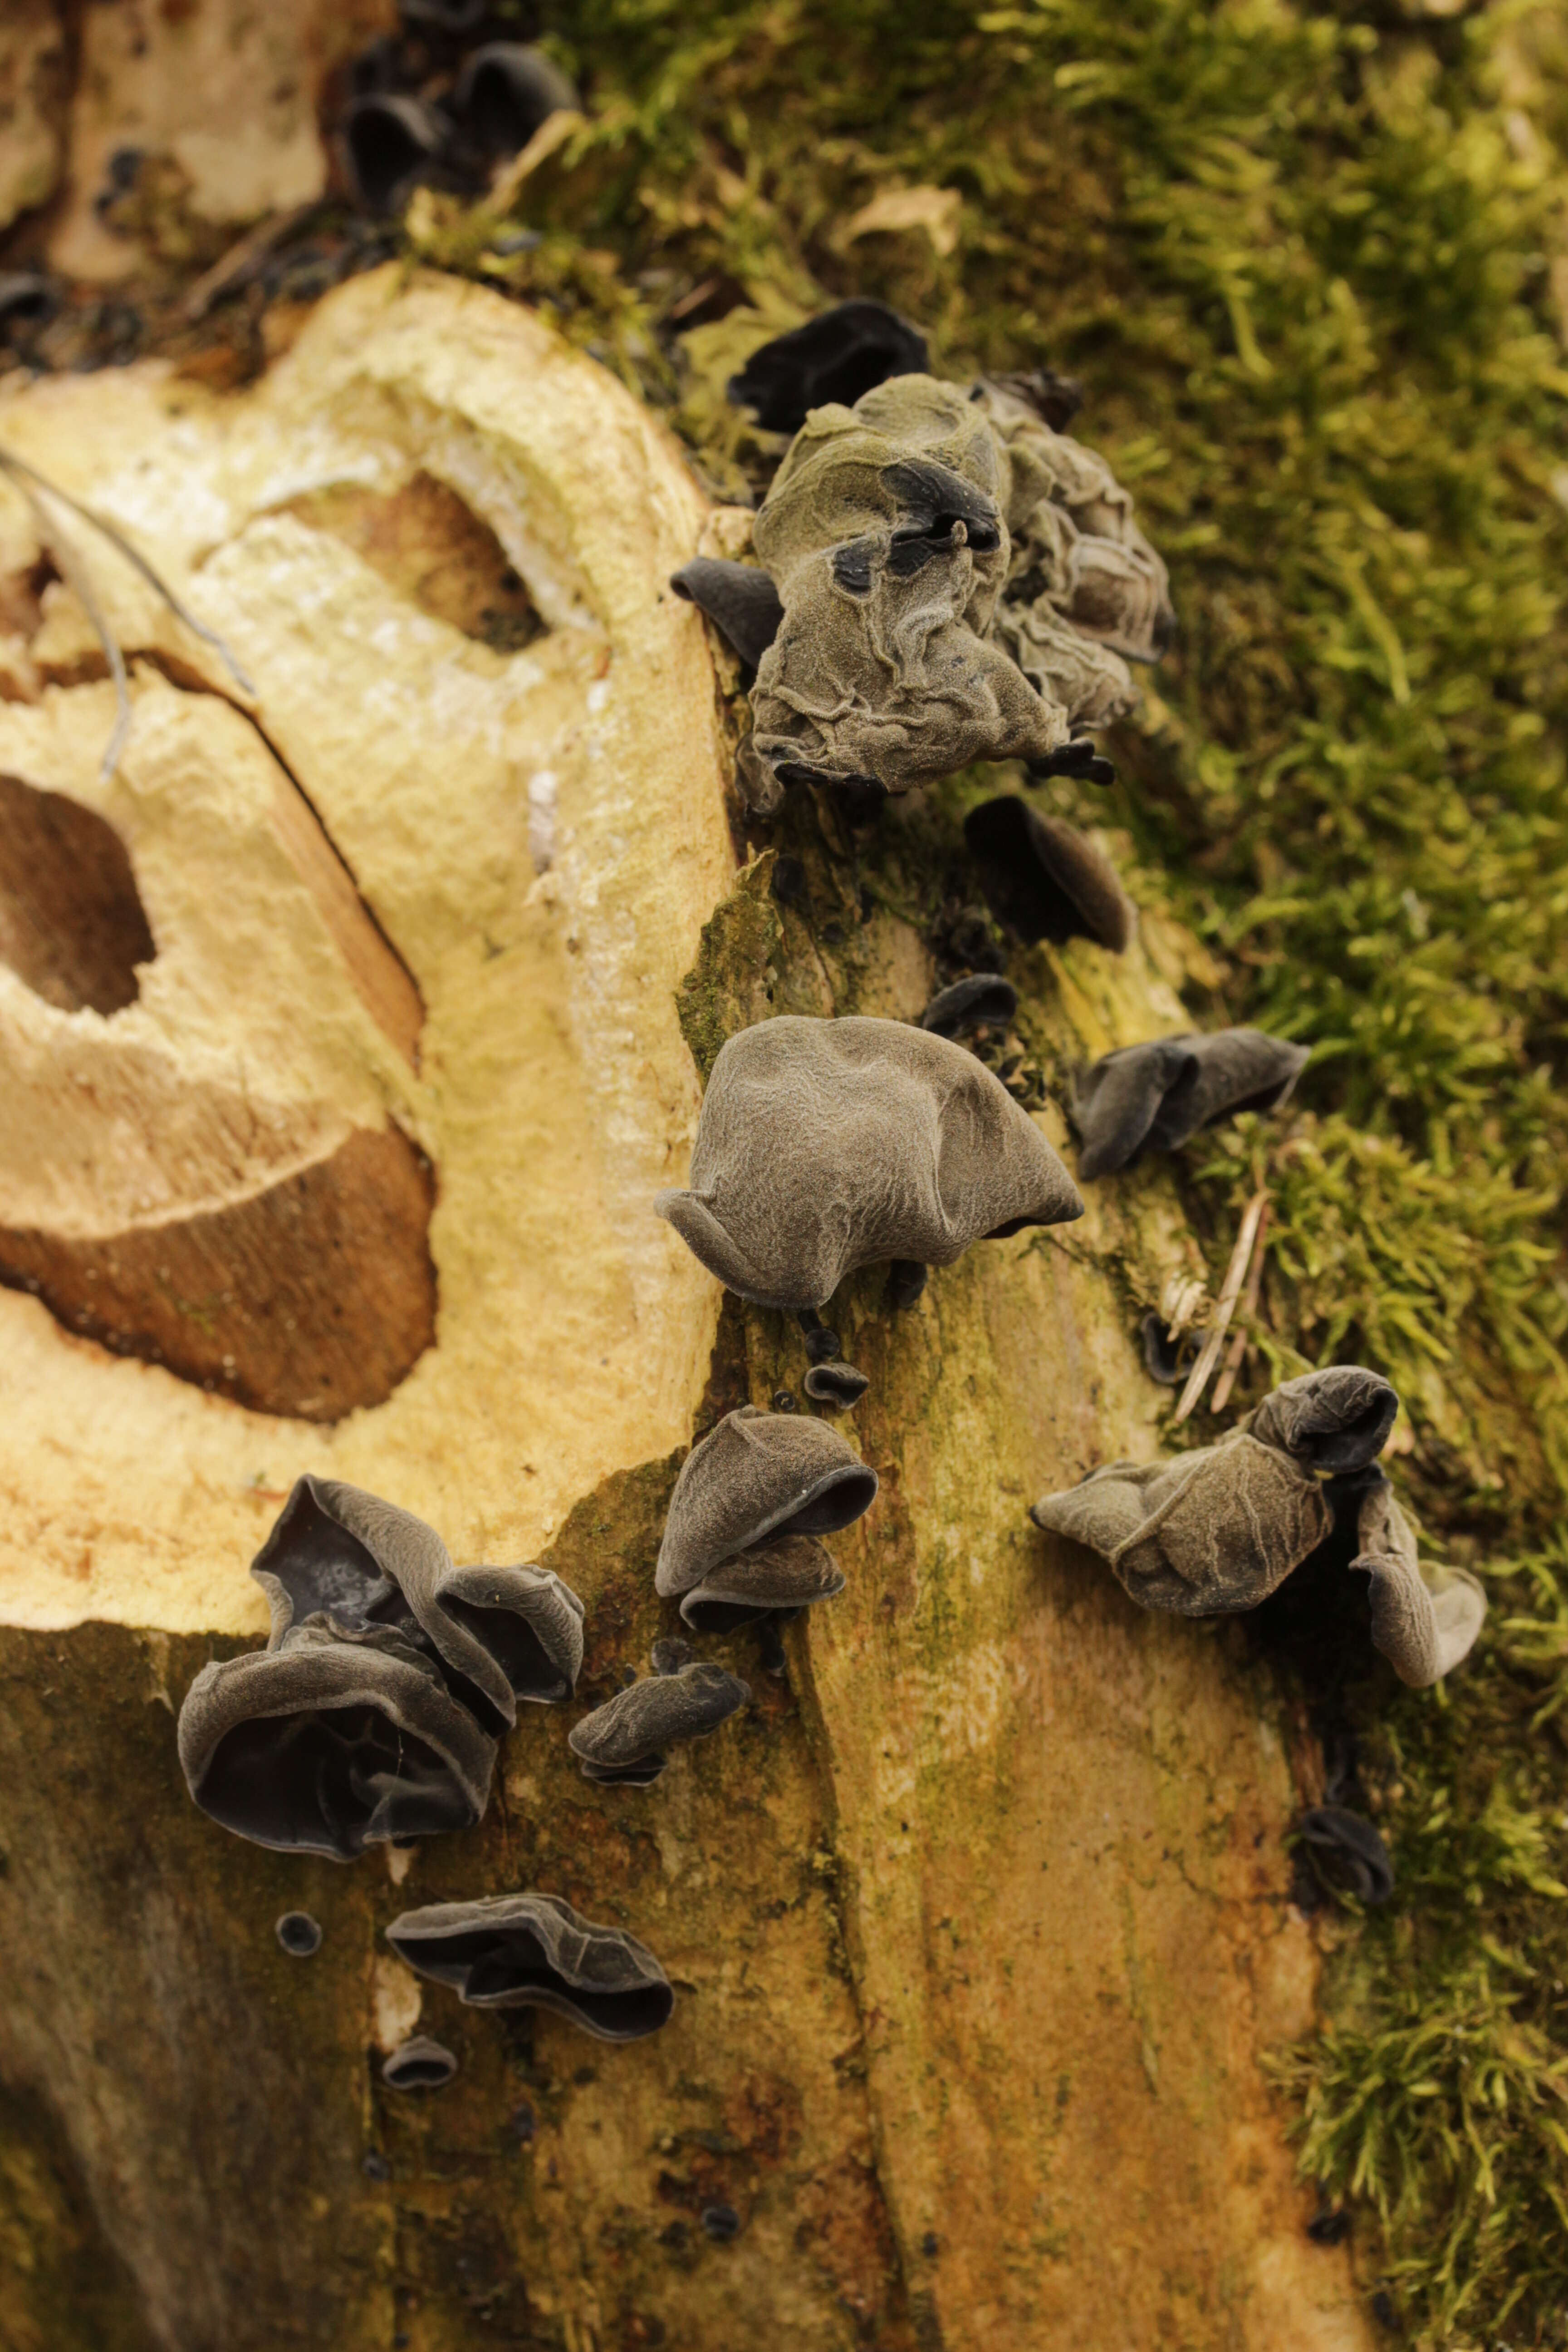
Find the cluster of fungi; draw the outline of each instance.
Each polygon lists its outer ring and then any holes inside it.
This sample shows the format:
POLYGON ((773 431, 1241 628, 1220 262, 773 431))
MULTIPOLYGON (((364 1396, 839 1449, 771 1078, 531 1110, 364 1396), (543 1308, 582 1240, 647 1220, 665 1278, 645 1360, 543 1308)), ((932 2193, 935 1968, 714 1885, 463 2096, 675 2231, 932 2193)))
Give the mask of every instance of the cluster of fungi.
MULTIPOLYGON (((1072 390, 1051 375, 958 385, 931 375, 923 340, 880 304, 850 301, 763 347, 731 387, 766 431, 795 434, 754 521, 755 562, 694 559, 671 583, 725 636, 750 678, 752 726, 737 763, 747 804, 763 820, 801 787, 843 794, 858 812, 983 759, 1103 782, 1112 772, 1088 735, 1131 707, 1131 662, 1157 660, 1173 627, 1165 572, 1109 467, 1067 433, 1072 390)), ((541 1567, 457 1567, 437 1533, 405 1511, 337 1481, 301 1478, 252 1568, 273 1612, 268 1648, 205 1667, 184 1699, 178 1746, 192 1798, 218 1822, 265 1845, 341 1859, 477 1823, 519 1705, 570 1702, 584 1662, 584 1601, 541 1567)), ((868 1387, 822 1313, 856 1269, 886 1264, 888 1310, 909 1310, 927 1278, 975 1244, 1082 1215, 1079 1190, 1037 1121, 964 1040, 1011 1019, 1017 997, 999 972, 976 968, 943 986, 918 1022, 773 1015, 728 1039, 705 1091, 689 1181, 653 1204, 704 1267, 740 1299, 799 1318, 809 1360, 805 1396, 830 1414, 850 1411, 868 1387)), ((1152 1463, 1111 1462, 1033 1507, 1034 1523, 1096 1552, 1139 1607, 1200 1618, 1253 1610, 1303 1566, 1366 1576, 1373 1641, 1407 1684, 1433 1684, 1468 1653, 1486 1609, 1473 1578, 1421 1565, 1414 1534, 1380 1466, 1398 1399, 1377 1372, 1342 1364, 1287 1381, 1217 1443, 1152 1463)), ((773 1411, 731 1411, 692 1447, 676 1484, 653 1576, 683 1627, 653 1643, 651 1668, 574 1723, 568 1742, 591 1783, 642 1790, 658 1781, 676 1746, 711 1734, 750 1703, 749 1685, 692 1644, 747 1629, 767 1670, 783 1670, 778 1627, 846 1587, 826 1540, 872 1507, 879 1480, 840 1430, 781 1393, 773 1411)), ((663 2026, 675 1997, 658 1960, 634 1937, 534 1890, 406 1911, 386 1932, 402 1960, 474 2007, 543 2006, 605 2040, 629 2041, 663 2026)), ((1303 1048, 1247 1027, 1161 1037, 1109 1054, 1077 1077, 1079 1181, 1110 1176, 1233 1112, 1281 1105, 1308 1059, 1303 1048)), ((1099 846, 1015 791, 972 809, 963 837, 996 919, 1026 943, 1082 937, 1120 954, 1133 933, 1127 895, 1099 846)), ((535 81, 528 54, 481 52, 457 74, 445 116, 390 88, 365 93, 349 127, 373 162, 394 137, 473 138, 485 110, 569 101, 535 81)), ((1303 1818, 1307 1846, 1336 1858, 1336 1885, 1379 1901, 1391 1883, 1376 1832, 1328 1804, 1303 1818)), ((452 2053, 421 2035, 386 2061, 391 2087, 435 2088, 456 2071, 452 2053)), ((321 1938, 307 1914, 288 1913, 277 1928, 284 1950, 307 1958, 321 1938)))

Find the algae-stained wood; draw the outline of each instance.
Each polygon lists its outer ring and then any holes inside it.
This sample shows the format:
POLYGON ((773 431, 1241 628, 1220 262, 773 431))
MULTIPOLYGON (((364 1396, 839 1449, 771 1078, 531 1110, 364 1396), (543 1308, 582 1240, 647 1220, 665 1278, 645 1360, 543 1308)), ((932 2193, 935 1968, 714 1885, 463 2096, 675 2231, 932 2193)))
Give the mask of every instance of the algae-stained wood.
MULTIPOLYGON (((101 544, 89 558, 134 673, 135 725, 121 774, 101 786, 90 753, 112 713, 82 612, 53 587, 25 646, 33 698, 0 709, 0 768, 90 813, 122 842, 153 949, 118 1010, 56 1003, 0 966, 5 1077, 46 1073, 0 1141, 0 1228, 53 1231, 60 1249, 240 1212, 362 1137, 403 1137, 429 1163, 435 1320, 411 1367, 346 1416, 264 1410, 153 1348, 117 1354, 47 1294, 0 1289, 0 1660, 4 2344, 31 2347, 1214 2347, 1338 2352, 1365 2340, 1342 2251, 1316 2247, 1259 2060, 1310 2017, 1313 1952, 1285 1896, 1289 1785, 1271 1692, 1229 1633, 1140 1617, 1084 1558, 1029 1529, 1026 1503, 1106 1455, 1157 1444, 1131 1327, 1184 1248, 1168 1185, 1145 1176, 1072 1228, 981 1246, 889 1320, 878 1273, 851 1282, 834 1314, 875 1388, 851 1425, 883 1481, 878 1507, 837 1546, 850 1589, 791 1631, 783 1678, 742 1641, 714 1645, 753 1685, 752 1706, 643 1791, 591 1787, 552 1709, 525 1710, 479 1830, 342 1867, 252 1849, 195 1812, 178 1775, 173 1717, 198 1665, 258 1641, 265 1612, 244 1571, 291 1478, 310 1467, 374 1487, 430 1518, 461 1558, 552 1565, 588 1604, 584 1702, 603 1698, 665 1629, 651 1570, 682 1451, 721 1410, 801 1384, 803 1340, 783 1318, 728 1307, 649 1205, 686 1169, 704 1067, 731 1029, 779 1010, 918 1015, 932 966, 900 906, 899 871, 948 820, 915 807, 859 840, 797 811, 812 913, 773 895, 771 853, 736 873, 721 707, 702 623, 665 587, 707 522, 675 447, 611 378, 517 309, 468 286, 381 273, 340 290, 255 392, 218 401, 152 369, 30 388, 0 404, 7 441, 136 537, 240 660, 254 696, 101 544), (643 1937, 677 1984, 675 2020, 653 2041, 606 2048, 551 2017, 468 2012, 393 1960, 380 1930, 407 1906, 536 1884, 643 1937), (310 815, 342 885, 324 913, 320 869, 257 860, 263 762, 287 810, 310 815), (73 1071, 90 1069, 120 1124, 58 1167, 44 1125, 73 1071), (449 2044, 461 2071, 437 2095, 392 2094, 381 2060, 416 2028, 449 2044), (506 574, 529 607, 486 637, 477 584, 506 574), (289 1958, 272 1927, 292 1906, 322 1922, 320 1954, 289 1958), (272 912, 265 992, 247 947, 260 898, 272 912), (226 1111, 242 1028, 248 1127, 226 1111)), ((1136 948, 1120 968, 1087 947, 1027 963, 1031 1013, 1065 1055, 1176 1025, 1181 1010, 1136 948)), ((5 510, 7 562, 37 566, 26 512, 5 510)), ((197 1327, 232 1310, 174 1290, 197 1327)))

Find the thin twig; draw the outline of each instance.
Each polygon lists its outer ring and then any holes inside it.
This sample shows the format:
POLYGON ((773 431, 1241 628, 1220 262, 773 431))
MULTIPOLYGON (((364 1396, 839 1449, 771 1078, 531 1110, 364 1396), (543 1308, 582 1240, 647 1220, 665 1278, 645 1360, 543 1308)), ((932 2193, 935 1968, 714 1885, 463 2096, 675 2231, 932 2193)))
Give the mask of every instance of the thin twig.
POLYGON ((318 206, 314 200, 275 213, 246 234, 193 284, 181 304, 182 317, 195 324, 205 316, 217 297, 244 280, 287 235, 318 206))
POLYGON ((1241 1323, 1236 1332, 1219 1380, 1211 1399, 1210 1411, 1220 1413, 1228 1401, 1250 1342, 1250 1326, 1258 1311, 1266 1252, 1266 1244, 1270 1212, 1267 1202, 1258 1223, 1250 1268, 1241 1303, 1241 1323))
POLYGON ((1218 1300, 1214 1325, 1189 1377, 1173 1416, 1173 1426, 1182 1423, 1195 1408, 1216 1362, 1241 1288, 1267 1202, 1267 1193, 1259 1190, 1247 1204, 1218 1300))

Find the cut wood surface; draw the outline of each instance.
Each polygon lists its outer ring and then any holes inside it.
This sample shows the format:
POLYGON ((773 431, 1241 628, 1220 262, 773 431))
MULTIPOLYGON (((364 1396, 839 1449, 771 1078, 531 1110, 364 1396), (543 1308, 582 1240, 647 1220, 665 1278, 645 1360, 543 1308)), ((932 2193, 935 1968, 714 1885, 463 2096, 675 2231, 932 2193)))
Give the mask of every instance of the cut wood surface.
MULTIPOLYGON (((0 2167, 0 2249, 27 2247, 0 2307, 0 2344, 206 2352, 284 2344, 796 2349, 1363 2352, 1345 2250, 1315 2246, 1262 2058, 1310 2023, 1316 1952, 1287 1895, 1292 1790, 1277 1696, 1237 1630, 1141 1615, 1089 1557, 1031 1529, 1026 1507, 1107 1456, 1159 1450, 1132 1305, 1192 1263, 1166 1174, 1094 1199, 1082 1223, 978 1245, 890 1319, 879 1269, 852 1278, 834 1312, 873 1391, 845 1428, 883 1480, 877 1507, 833 1545, 848 1589, 791 1628, 782 1679, 739 1637, 709 1647, 753 1685, 753 1703, 643 1790, 591 1786, 565 1745, 574 1711, 525 1708, 480 1829, 341 1866, 247 1846, 194 1811, 178 1773, 174 1714, 199 1666, 259 1642, 267 1612, 245 1571, 293 1477, 308 1468, 374 1488, 433 1522, 459 1559, 553 1566, 587 1604, 584 1705, 604 1699, 674 1621, 652 1588, 663 1511, 693 1430, 802 1378, 799 1330, 721 1296, 650 1206, 689 1163, 709 1049, 772 1012, 919 1017, 934 977, 923 939, 825 847, 811 878, 820 922, 773 895, 771 853, 736 872, 713 663, 700 617, 666 589, 709 522, 673 444, 604 370, 488 292, 387 271, 334 293, 256 392, 218 401, 151 367, 32 386, 0 402, 0 437, 128 530, 242 660, 254 702, 106 547, 89 553, 135 676, 135 725, 117 778, 95 781, 112 708, 80 610, 56 583, 25 643, 37 698, 0 705, 0 772, 16 779, 36 835, 98 844, 76 901, 7 863, 0 972, 0 1257, 41 1291, 0 1290, 1 2077, 16 2155, 0 2167), (157 1235, 206 1234, 236 1294, 215 1316, 262 1320, 281 1187, 398 1188, 377 1152, 428 1160, 434 1336, 381 1400, 322 1420, 248 1406, 199 1366, 118 1358, 80 1318, 91 1271, 120 1303, 158 1279, 157 1235), (644 1939, 676 1985, 671 2024, 626 2049, 587 2042, 560 2018, 469 2011, 394 1959, 380 1931, 405 1907, 537 1885, 644 1939), (382 2055, 419 2030, 459 2057, 447 2090, 401 2097, 382 2083, 382 2055), (322 1923, 315 1958, 287 1957, 273 1925, 290 1907, 322 1923), (73 1271, 69 1296, 19 1263, 24 1232, 73 1271)), ((1085 1057, 1182 1024, 1181 1005, 1137 943, 1119 961, 1081 941, 1029 966, 1085 1057)), ((6 515, 18 578, 39 552, 6 515)), ((293 1263, 322 1247, 303 1216, 293 1263)))

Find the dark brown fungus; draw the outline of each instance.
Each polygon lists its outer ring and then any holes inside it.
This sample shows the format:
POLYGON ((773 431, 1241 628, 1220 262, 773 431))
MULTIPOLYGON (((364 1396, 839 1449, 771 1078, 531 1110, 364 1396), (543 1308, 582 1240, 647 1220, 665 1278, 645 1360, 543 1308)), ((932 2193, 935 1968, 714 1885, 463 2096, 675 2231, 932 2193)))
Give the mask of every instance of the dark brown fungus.
POLYGON ((349 183, 355 201, 372 213, 385 214, 397 210, 416 184, 437 165, 447 127, 443 117, 423 100, 403 95, 372 94, 353 100, 343 116, 343 137, 349 183))
POLYGON ((540 2006, 566 2017, 597 2038, 616 2042, 632 2041, 660 2029, 672 2012, 674 1996, 663 1969, 647 1948, 625 1931, 587 1921, 562 1898, 536 1891, 484 1899, 432 1906, 405 1913, 386 1929, 387 1938, 400 1958, 419 1974, 455 1990, 466 2003, 482 2007, 540 2006))
MULTIPOLYGON (((1099 1551, 1131 1598, 1147 1609, 1194 1616, 1230 1613, 1256 1607, 1333 1534, 1336 1481, 1370 1465, 1391 1429, 1398 1400, 1386 1381, 1363 1368, 1335 1366, 1284 1384, 1244 1423, 1217 1443, 1161 1463, 1105 1465, 1068 1492, 1044 1498, 1030 1512, 1036 1524, 1099 1551)), ((1384 1478, 1368 1479, 1358 1514, 1360 1551, 1349 1565, 1372 1578, 1373 1640, 1405 1682, 1422 1686, 1438 1679, 1467 1655, 1485 1615, 1485 1596, 1475 1580, 1458 1570, 1422 1568, 1412 1532, 1384 1478)))
POLYGON ((404 2043, 386 2059, 382 2070, 383 2078, 389 2087, 399 2092, 441 2088, 458 2072, 458 2062, 451 2052, 427 2036, 417 2036, 404 2043))
POLYGON ((677 1635, 656 1640, 650 1650, 650 1663, 654 1673, 660 1675, 676 1675, 693 1661, 695 1654, 690 1643, 677 1635))
POLYGON ((1379 1906, 1390 1899, 1395 1877, 1384 1841, 1373 1824, 1354 1811, 1340 1806, 1325 1805, 1303 1811, 1298 1828, 1314 1874, 1331 1895, 1348 1892, 1366 1906, 1379 1906))
POLYGON ((1143 1317, 1141 1330, 1145 1367, 1151 1378, 1163 1386, 1177 1386, 1184 1381, 1198 1350, 1198 1334, 1190 1328, 1173 1338, 1161 1315, 1152 1310, 1143 1317))
POLYGON ((734 2208, 726 2204, 717 2204, 703 2208, 699 2218, 705 2234, 715 2242, 729 2242, 734 2239, 740 2229, 740 2218, 734 2208))
POLYGON ((1079 1172, 1087 1181, 1128 1166, 1145 1150, 1173 1150, 1209 1121, 1244 1110, 1277 1108, 1288 1099, 1309 1057, 1310 1049, 1244 1026, 1208 1034, 1194 1033, 1124 1048, 1104 1056, 1081 1076, 1075 1094, 1074 1118, 1083 1142, 1079 1172))
POLYGON ((886 1296, 889 1307, 893 1311, 902 1311, 912 1307, 923 1294, 926 1286, 929 1269, 918 1260, 896 1259, 890 1265, 886 1296))
POLYGON ((750 1699, 750 1686, 714 1664, 695 1661, 678 1669, 633 1684, 581 1720, 569 1734, 569 1745, 579 1759, 585 1777, 599 1783, 645 1786, 665 1768, 665 1748, 710 1733, 750 1699))
POLYGON ((275 1925, 275 1934, 280 1948, 292 1958, 311 1958, 320 1948, 322 1939, 322 1932, 319 1923, 310 1914, 301 1911, 289 1911, 280 1916, 275 1925))
POLYGON ((990 971, 972 974, 940 991, 926 1006, 920 1026, 945 1038, 956 1039, 980 1026, 1008 1027, 1016 1014, 1018 1002, 1016 990, 1002 976, 990 971))
POLYGON ((754 670, 775 636, 783 617, 783 607, 770 574, 759 567, 719 559, 695 558, 671 575, 669 585, 679 597, 695 604, 717 627, 743 663, 754 670))
POLYGON ((59 308, 60 295, 51 278, 33 271, 0 271, 0 339, 7 340, 47 323, 59 308))
POLYGON ((1047 940, 1058 945, 1079 935, 1117 954, 1125 951, 1131 938, 1131 908, 1112 866, 1090 841, 1061 819, 1037 812, 1016 795, 1003 795, 972 808, 964 822, 965 840, 987 902, 997 918, 1029 943, 1047 940))
POLYGON ((453 92, 450 107, 462 131, 483 153, 495 159, 514 154, 521 150, 553 112, 578 108, 579 95, 571 81, 539 47, 510 42, 494 42, 477 48, 466 61, 453 92))
POLYGON ((830 1360, 812 1366, 805 1374, 803 1385, 808 1397, 837 1411, 849 1410, 862 1398, 870 1385, 867 1376, 847 1362, 830 1360))
POLYGON ((960 1045, 906 1024, 854 1016, 833 1020, 781 1014, 730 1038, 718 1055, 703 1100, 689 1190, 659 1193, 653 1204, 716 1277, 755 1304, 793 1310, 820 1307, 856 1267, 890 1258, 947 1266, 977 1239, 1004 1237, 1027 1225, 1067 1222, 1083 1213, 1077 1189, 1038 1128, 990 1071, 960 1045))
POLYGON ((763 345, 729 382, 729 397, 737 405, 750 408, 765 430, 794 433, 805 424, 809 410, 828 403, 854 404, 866 393, 896 376, 924 372, 929 362, 925 339, 883 303, 858 298, 842 303, 763 345))
POLYGON ((844 1528, 863 1515, 878 1494, 878 1474, 859 1459, 838 1432, 816 1418, 765 1414, 748 1405, 730 1413, 692 1450, 682 1468, 672 1496, 656 1570, 656 1589, 662 1598, 679 1597, 703 1584, 712 1571, 777 1536, 821 1536, 844 1528))
POLYGON ((700 1633, 725 1634, 764 1619, 787 1620, 816 1602, 833 1598, 845 1589, 846 1579, 826 1547, 815 1537, 796 1534, 776 1537, 719 1564, 682 1597, 681 1615, 700 1633))

